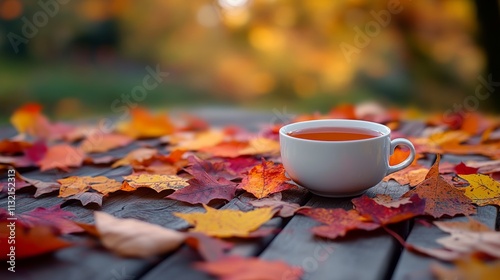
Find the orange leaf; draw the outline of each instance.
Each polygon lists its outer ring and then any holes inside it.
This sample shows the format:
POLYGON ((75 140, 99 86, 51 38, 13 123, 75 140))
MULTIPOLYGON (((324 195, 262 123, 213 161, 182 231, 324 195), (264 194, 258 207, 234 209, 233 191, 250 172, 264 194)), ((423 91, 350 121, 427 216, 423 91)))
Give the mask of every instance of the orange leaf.
POLYGON ((467 197, 462 192, 442 178, 439 174, 439 169, 440 155, 438 155, 436 161, 429 171, 424 181, 419 184, 413 189, 404 194, 403 197, 410 197, 416 194, 421 198, 425 200, 425 213, 434 217, 437 218, 444 216, 444 215, 453 216, 460 214, 465 215, 471 215, 477 213, 475 208, 471 203, 473 202, 467 197))
POLYGON ((155 149, 144 148, 140 148, 130 152, 123 158, 115 162, 111 167, 114 168, 121 166, 130 165, 134 162, 139 162, 139 163, 145 160, 147 160, 151 158, 159 152, 155 149))
POLYGON ((247 148, 248 144, 246 142, 236 141, 231 141, 229 142, 223 142, 211 147, 206 147, 199 150, 202 152, 208 153, 211 155, 215 157, 221 157, 234 158, 239 156, 241 151, 242 150, 246 148, 247 148))
POLYGON ((178 176, 174 175, 163 175, 143 174, 138 175, 131 175, 123 177, 126 184, 125 188, 130 187, 134 189, 138 188, 143 187, 149 188, 155 190, 156 192, 160 192, 164 190, 178 190, 183 188, 188 185, 187 180, 178 176))
POLYGON ((59 196, 65 198, 74 195, 78 194, 83 193, 91 189, 91 188, 105 195, 117 191, 121 189, 121 183, 113 179, 108 178, 104 176, 91 177, 89 176, 73 176, 62 179, 57 180, 61 185, 60 189, 59 196))
POLYGON ((81 149, 87 153, 96 153, 105 152, 117 148, 125 146, 131 143, 133 139, 127 136, 118 134, 104 134, 97 137, 90 137, 85 139, 80 145, 81 149))
POLYGON ((60 144, 49 147, 44 157, 36 163, 40 166, 40 171, 44 171, 56 168, 67 171, 69 167, 79 167, 82 165, 85 155, 82 151, 71 146, 67 144, 60 144))
POLYGON ((221 279, 230 280, 248 280, 252 279, 267 280, 283 279, 292 280, 299 280, 303 274, 303 270, 298 267, 292 267, 281 261, 268 261, 253 257, 254 258, 244 258, 237 256, 233 256, 213 262, 201 262, 195 263, 195 268, 215 276, 221 279))
POLYGON ((16 222, 8 221, 2 221, 0 224, 0 244, 4 244, 0 248, 0 259, 5 260, 9 260, 10 256, 9 254, 14 254, 16 260, 40 255, 56 251, 65 247, 72 246, 72 244, 59 238, 60 234, 52 228, 47 226, 35 226, 30 228, 26 228, 18 224, 14 226, 11 226, 16 222), (13 253, 11 250, 11 246, 6 246, 11 235, 11 230, 15 232, 15 249, 13 253))
POLYGON ((263 138, 255 138, 250 140, 247 147, 241 150, 240 149, 239 155, 278 155, 280 151, 280 147, 279 142, 271 139, 263 138))
POLYGON ((28 133, 34 129, 33 125, 35 124, 37 118, 41 116, 42 105, 35 103, 28 103, 17 109, 12 115, 10 119, 11 122, 18 132, 23 133, 28 133))
POLYGON ((144 138, 159 137, 170 134, 174 131, 174 127, 167 115, 160 114, 155 116, 151 114, 146 110, 138 107, 131 110, 131 120, 127 122, 122 122, 117 125, 117 131, 121 133, 129 136, 133 138, 144 138))
POLYGON ((132 161, 131 164, 135 172, 139 172, 151 174, 164 175, 176 175, 180 169, 187 165, 187 160, 183 159, 182 157, 185 151, 175 150, 168 155, 155 154, 150 158, 140 161, 132 161))
POLYGON ((285 171, 282 164, 275 164, 272 162, 263 160, 261 164, 256 166, 251 169, 246 177, 244 177, 239 187, 253 194, 257 198, 262 198, 267 196, 270 194, 280 192, 289 189, 296 188, 291 184, 285 182, 289 180, 285 175, 285 171))
POLYGON ((383 181, 386 182, 392 179, 402 185, 406 185, 407 184, 413 187, 424 181, 427 174, 429 170, 426 168, 418 168, 418 166, 411 166, 409 167, 391 174, 384 177, 383 181))
POLYGON ((215 130, 211 130, 209 131, 202 132, 195 134, 194 139, 185 139, 180 141, 174 148, 181 150, 188 150, 197 151, 206 148, 212 147, 219 144, 224 140, 225 136, 223 132, 215 130))

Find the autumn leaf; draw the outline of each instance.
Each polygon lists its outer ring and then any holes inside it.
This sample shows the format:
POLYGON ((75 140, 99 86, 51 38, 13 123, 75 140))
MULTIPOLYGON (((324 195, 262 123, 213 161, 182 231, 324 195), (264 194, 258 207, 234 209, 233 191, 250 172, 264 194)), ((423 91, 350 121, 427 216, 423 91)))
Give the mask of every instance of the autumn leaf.
POLYGON ((222 178, 216 179, 205 172, 194 173, 195 178, 189 179, 187 182, 187 186, 167 196, 166 198, 172 199, 185 202, 192 204, 207 204, 215 199, 219 199, 229 201, 235 197, 235 193, 237 188, 237 184, 222 178))
POLYGON ((37 163, 40 167, 40 171, 44 171, 56 168, 66 171, 71 167, 79 167, 82 165, 85 155, 82 151, 67 144, 60 144, 49 147, 44 157, 37 163))
POLYGON ((440 157, 438 154, 436 161, 429 171, 424 181, 419 184, 413 189, 404 194, 403 197, 410 197, 416 194, 421 198, 425 200, 425 214, 438 218, 444 216, 444 215, 453 216, 460 214, 465 215, 471 215, 477 213, 475 208, 471 203, 473 202, 458 189, 442 178, 439 174, 439 167, 440 157))
POLYGON ((412 195, 410 198, 411 203, 407 204, 401 204, 397 207, 387 207, 378 203, 374 200, 365 195, 352 200, 356 210, 363 216, 368 218, 375 223, 381 225, 386 225, 403 221, 423 214, 424 212, 426 200, 420 199, 417 195, 412 195))
POLYGON ((219 279, 232 280, 248 280, 252 279, 267 280, 285 279, 290 280, 299 280, 303 274, 302 268, 290 266, 282 261, 272 261, 262 260, 258 258, 244 258, 237 256, 232 256, 213 262, 199 262, 195 263, 194 267, 199 270, 203 271, 219 278, 219 279))
POLYGON ((245 212, 238 210, 227 209, 219 210, 203 205, 206 211, 205 213, 174 213, 174 215, 187 221, 189 224, 195 226, 190 230, 193 232, 201 232, 210 236, 223 238, 232 237, 249 237, 253 231, 257 230, 262 225, 272 218, 277 210, 267 207, 245 212))
POLYGON ((457 165, 454 167, 454 171, 459 175, 464 175, 477 174, 479 168, 476 168, 470 167, 461 162, 461 163, 457 165))
POLYGON ((68 125, 59 123, 52 124, 41 112, 42 106, 36 103, 29 103, 17 109, 12 115, 10 121, 17 131, 23 135, 25 134, 30 135, 36 138, 42 139, 57 140, 62 138, 66 134, 73 130, 74 128, 68 125))
POLYGON ((66 197, 65 200, 76 200, 80 201, 83 206, 85 206, 92 203, 99 205, 97 206, 102 206, 103 194, 102 194, 95 192, 82 192, 84 193, 79 193, 66 197))
POLYGON ((221 131, 215 130, 210 130, 208 131, 202 132, 195 134, 194 138, 181 141, 173 148, 175 149, 182 150, 186 150, 197 151, 201 149, 211 147, 217 145, 223 141, 226 135, 221 131))
POLYGON ((20 133, 29 133, 33 130, 33 125, 36 121, 36 119, 41 115, 42 105, 35 103, 28 103, 17 109, 12 115, 10 119, 11 123, 16 129, 20 133))
POLYGON ((274 164, 273 162, 262 160, 261 164, 254 167, 249 171, 248 175, 244 177, 239 187, 254 195, 257 198, 263 198, 271 194, 283 191, 289 189, 295 188, 295 186, 286 182, 286 181, 290 180, 285 176, 285 171, 282 164, 274 164))
POLYGON ((448 261, 456 260, 472 254, 482 253, 496 258, 500 258, 500 233, 488 228, 487 226, 473 219, 469 219, 469 221, 463 222, 434 222, 440 229, 450 234, 450 235, 436 240, 437 244, 442 244, 443 248, 426 248, 418 246, 409 245, 410 250, 425 254, 432 257, 443 260, 448 261))
POLYGON ((500 159, 500 143, 495 143, 477 144, 471 145, 473 144, 465 144, 451 143, 446 145, 441 148, 444 153, 460 155, 469 155, 474 154, 483 155, 495 159, 500 159))
POLYGON ((339 208, 332 209, 318 208, 302 208, 296 212, 309 217, 327 225, 318 226, 311 229, 314 234, 326 238, 333 239, 344 236, 349 231, 359 229, 368 231, 376 229, 380 227, 380 225, 368 221, 355 210, 346 210, 339 208))
POLYGON ((402 205, 412 203, 412 202, 409 197, 405 198, 402 198, 395 200, 389 195, 383 194, 377 194, 373 199, 377 204, 390 208, 397 208, 402 205))
POLYGON ((240 149, 239 155, 278 155, 280 152, 280 146, 278 141, 265 138, 254 138, 249 141, 249 142, 247 147, 241 150, 240 149))
POLYGON ((290 203, 282 200, 282 193, 276 193, 270 196, 257 200, 253 200, 249 202, 252 206, 259 208, 264 207, 270 207, 279 209, 277 215, 284 218, 290 217, 294 215, 296 211, 300 208, 300 205, 295 203, 290 203))
POLYGON ((164 190, 178 190, 183 188, 188 185, 187 180, 178 176, 174 175, 159 175, 143 174, 138 175, 134 175, 124 176, 125 184, 134 189, 144 187, 152 189, 159 193, 164 190))
POLYGON ((59 195, 59 197, 66 197, 85 192, 90 189, 94 189, 104 195, 117 191, 121 189, 122 183, 104 176, 98 176, 94 177, 86 176, 73 176, 62 179, 57 180, 61 185, 59 195))
POLYGON ((470 161, 466 162, 466 165, 472 168, 478 168, 478 173, 487 174, 495 173, 496 172, 500 172, 500 160, 490 160, 486 161, 470 161))
POLYGON ((103 245, 109 250, 123 257, 140 257, 144 258, 167 253, 176 249, 184 242, 186 235, 182 233, 153 224, 134 219, 119 219, 103 212, 96 211, 94 214, 96 228, 99 234, 99 238, 103 245))
POLYGON ((133 139, 125 135, 117 134, 101 134, 96 137, 91 136, 86 138, 80 145, 80 148, 86 153, 97 153, 106 152, 113 149, 125 146, 131 143, 133 139))
POLYGON ((453 268, 435 263, 431 264, 430 268, 434 276, 439 280, 447 280, 451 279, 458 280, 481 279, 486 280, 493 280, 497 279, 500 274, 500 260, 488 263, 479 260, 475 258, 466 259, 460 259, 454 262, 455 267, 453 268))
MULTIPOLYGON (((54 228, 46 226, 39 226, 39 225, 29 228, 27 228, 18 224, 14 227, 11 227, 12 222, 2 221, 0 224, 0 244, 8 244, 11 229, 15 232, 15 252, 14 252, 16 260, 17 260, 40 255, 56 251, 73 245, 71 243, 59 238, 60 234, 54 228)), ((13 253, 10 250, 10 246, 0 246, 0 260, 7 260, 11 257, 8 255, 13 253)))
POLYGON ((469 198, 476 204, 480 206, 489 205, 495 205, 500 206, 500 183, 489 176, 481 174, 475 174, 471 175, 460 175, 460 177, 468 181, 471 185, 464 189, 464 194, 469 198))
POLYGON ((200 149, 200 152, 204 152, 209 154, 214 157, 218 157, 233 158, 240 156, 240 151, 248 147, 248 143, 247 142, 239 141, 230 141, 228 142, 223 142, 213 146, 200 149))
POLYGON ((392 179, 399 183, 401 185, 408 185, 412 187, 413 187, 424 181, 429 169, 425 168, 411 167, 409 167, 391 174, 384 177, 383 181, 386 182, 392 179))
MULTIPOLYGON (((392 166, 396 165, 402 162, 409 157, 410 153, 410 150, 408 149, 404 149, 397 147, 394 151, 394 152, 389 158, 389 164, 392 166)), ((412 164, 413 165, 417 164, 417 158, 416 156, 412 164)))
POLYGON ((232 248, 234 244, 220 239, 210 237, 202 233, 196 232, 190 232, 186 234, 186 238, 185 243, 189 246, 198 251, 199 255, 206 261, 216 261, 221 259, 225 257, 225 252, 232 248))
POLYGON ((58 230, 63 234, 73 233, 77 232, 81 232, 84 230, 80 227, 70 219, 76 216, 72 213, 61 209, 59 204, 54 206, 49 208, 39 207, 33 210, 18 215, 18 220, 24 225, 29 228, 40 226, 48 226, 54 228, 58 230))
POLYGON ((37 189, 35 194, 34 197, 37 197, 43 194, 50 193, 54 191, 58 191, 60 188, 60 184, 56 182, 47 182, 35 179, 29 178, 23 176, 18 173, 17 176, 28 184, 33 186, 37 189))
POLYGON ((234 158, 230 158, 224 159, 228 166, 228 169, 232 171, 237 174, 241 175, 247 172, 252 168, 257 165, 261 163, 262 162, 258 159, 254 157, 248 156, 241 156, 234 158))
POLYGON ((185 151, 178 150, 174 150, 168 155, 156 154, 149 158, 141 161, 132 161, 131 165, 135 172, 142 172, 150 174, 167 175, 175 175, 184 167, 188 164, 188 161, 183 158, 185 151))
POLYGON ((152 115, 145 109, 137 107, 130 110, 131 115, 131 119, 126 122, 122 122, 117 124, 117 130, 119 133, 127 135, 133 138, 148 138, 159 137, 170 134, 174 131, 174 126, 167 115, 162 114, 156 115, 152 115))
POLYGON ((12 155, 22 153, 28 148, 32 146, 32 143, 25 141, 20 141, 8 139, 4 139, 0 140, 0 154, 8 155, 12 155))
POLYGON ((146 148, 140 148, 130 152, 123 158, 115 162, 111 167, 114 168, 121 166, 130 165, 134 162, 141 162, 149 159, 158 154, 158 150, 154 149, 146 148))
POLYGON ((205 160, 201 160, 195 156, 191 156, 187 158, 191 166, 189 166, 183 170, 196 177, 196 175, 202 173, 206 173, 211 176, 217 179, 222 178, 230 180, 237 178, 238 176, 228 168, 226 162, 213 162, 205 160))
POLYGON ((470 218, 466 222, 460 221, 434 221, 433 223, 440 229, 445 232, 453 234, 453 233, 474 232, 491 232, 492 230, 486 225, 474 219, 470 218))

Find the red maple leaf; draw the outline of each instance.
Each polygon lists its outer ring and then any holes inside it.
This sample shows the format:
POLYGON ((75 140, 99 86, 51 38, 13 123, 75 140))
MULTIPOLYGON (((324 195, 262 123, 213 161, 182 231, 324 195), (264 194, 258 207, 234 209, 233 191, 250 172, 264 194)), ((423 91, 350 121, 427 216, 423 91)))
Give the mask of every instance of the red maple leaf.
POLYGON ((206 172, 202 170, 191 170, 192 174, 195 177, 187 181, 189 185, 167 196, 166 198, 177 200, 193 204, 201 203, 206 204, 215 199, 220 199, 229 201, 235 197, 235 193, 238 185, 224 178, 219 178, 217 179, 206 172))
POLYGON ((367 222, 357 211, 353 210, 346 211, 346 210, 339 208, 334 209, 316 208, 304 208, 297 211, 297 213, 308 216, 327 225, 319 226, 312 228, 312 232, 316 235, 327 238, 334 239, 343 236, 349 231, 359 229, 370 231, 380 227, 380 225, 371 222, 367 222))
POLYGON ((380 225, 386 225, 403 221, 424 214, 425 204, 425 200, 421 199, 416 195, 412 195, 410 198, 411 203, 399 205, 399 207, 387 207, 378 203, 373 199, 365 195, 361 196, 361 197, 353 199, 352 202, 359 213, 363 216, 380 225))
POLYGON ((464 175, 477 174, 479 169, 480 168, 476 168, 470 167, 466 165, 462 162, 459 163, 461 164, 459 164, 454 167, 454 171, 459 175, 464 175))

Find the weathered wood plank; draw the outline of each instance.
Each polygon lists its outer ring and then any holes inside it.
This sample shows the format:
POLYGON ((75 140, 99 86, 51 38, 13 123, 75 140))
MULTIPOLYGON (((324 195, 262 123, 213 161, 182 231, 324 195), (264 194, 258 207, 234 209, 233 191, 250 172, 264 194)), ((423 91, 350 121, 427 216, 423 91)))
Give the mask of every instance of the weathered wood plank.
MULTIPOLYGON (((260 256, 264 259, 277 260, 282 260, 292 265, 303 267, 305 274, 302 279, 385 279, 392 271, 392 267, 399 254, 400 246, 391 236, 381 230, 370 232, 349 233, 346 237, 331 241, 314 237, 309 229, 320 224, 308 217, 298 215, 293 217, 283 230, 264 251, 260 256)), ((351 198, 339 199, 325 198, 314 196, 306 205, 314 207, 352 209, 351 198)), ((406 187, 401 186, 394 182, 381 183, 367 192, 368 195, 372 196, 378 193, 385 193, 397 197, 406 191, 406 187)), ((403 236, 407 230, 408 223, 402 223, 397 230, 403 236)))
MULTIPOLYGON (((397 265, 392 279, 432 279, 429 269, 430 264, 437 261, 432 258, 420 255, 404 250, 397 265)), ((410 244, 416 245, 429 248, 441 248, 442 246, 436 243, 435 240, 449 235, 436 227, 428 227, 418 223, 415 223, 406 241, 410 244)), ((492 206, 478 207, 478 214, 471 217, 482 222, 494 230, 498 213, 496 208, 492 206)), ((468 217, 455 217, 450 219, 438 219, 442 221, 467 221, 468 217)))
MULTIPOLYGON (((185 246, 177 253, 170 256, 147 273, 140 279, 147 280, 151 280, 163 278, 168 279, 214 279, 203 273, 193 269, 192 264, 197 261, 202 261, 196 252, 185 246)), ((258 255, 274 239, 277 234, 272 234, 258 239, 240 240, 236 240, 235 246, 228 254, 248 257, 258 255)), ((283 200, 288 202, 295 203, 302 205, 308 200, 309 196, 303 188, 298 190, 291 190, 283 192, 283 200)), ((236 209, 244 211, 248 211, 252 209, 248 202, 255 199, 248 195, 242 195, 220 208, 222 209, 236 209)), ((279 230, 283 228, 289 220, 275 217, 262 227, 274 228, 279 230)))

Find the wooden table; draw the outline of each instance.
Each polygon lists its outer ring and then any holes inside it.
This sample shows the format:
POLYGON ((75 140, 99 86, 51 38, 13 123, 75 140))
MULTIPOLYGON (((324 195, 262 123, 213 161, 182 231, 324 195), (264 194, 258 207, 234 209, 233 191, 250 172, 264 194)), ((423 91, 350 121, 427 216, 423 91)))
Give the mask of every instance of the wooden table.
MULTIPOLYGON (((283 260, 289 264, 302 267, 305 272, 303 279, 432 279, 427 266, 435 260, 405 251, 395 239, 382 230, 370 232, 349 233, 347 237, 333 241, 315 238, 309 230, 319 223, 305 216, 296 215, 290 219, 274 218, 265 226, 283 229, 267 237, 237 243, 230 253, 245 256, 256 256, 268 260, 283 260)), ((209 276, 192 268, 191 263, 201 260, 197 253, 185 246, 171 254, 152 259, 121 258, 100 247, 94 240, 84 235, 70 235, 69 239, 80 244, 54 253, 16 262, 16 273, 8 272, 4 263, 0 274, 0 279, 62 279, 83 280, 114 279, 118 280, 137 279, 214 279, 209 276)), ((17 213, 33 210, 38 207, 48 207, 62 203, 63 209, 74 213, 80 222, 93 223, 93 210, 100 210, 122 218, 135 218, 176 230, 186 229, 189 225, 181 219, 174 216, 172 212, 185 212, 202 211, 202 206, 193 206, 173 200, 164 199, 165 195, 145 188, 132 193, 118 192, 107 198, 101 207, 84 207, 78 202, 73 201, 65 202, 54 193, 33 199, 33 188, 17 191, 17 213)), ((268 124, 276 119, 276 115, 233 110, 207 109, 194 112, 216 126, 231 124, 257 129, 259 124, 268 124)), ((45 172, 33 171, 22 174, 29 177, 49 181, 72 175, 87 176, 102 175, 119 180, 131 173, 130 167, 111 168, 87 165, 68 173, 53 170, 45 172)), ((440 247, 433 240, 446 234, 434 227, 429 227, 410 221, 395 225, 391 228, 406 238, 409 243, 431 247, 440 247)), ((284 200, 314 207, 353 209, 350 199, 323 198, 301 190, 284 192, 284 200)), ((366 193, 372 196, 380 193, 398 196, 407 191, 408 187, 392 181, 380 183, 366 193)), ((496 207, 478 207, 477 219, 494 228, 498 215, 496 207)), ((225 204, 214 205, 224 209, 250 209, 246 196, 242 195, 225 204)), ((131 145, 106 153, 115 156, 122 156, 146 142, 151 145, 160 145, 154 140, 136 142, 131 145)), ((402 130, 405 134, 418 135, 424 126, 419 123, 404 123, 402 130)), ((462 157, 444 155, 441 161, 457 163, 466 159, 484 159, 478 156, 462 157)), ((4 138, 15 134, 12 128, 3 128, 0 135, 4 138)), ((6 194, 2 192, 0 200, 2 207, 6 208, 6 194)), ((430 158, 421 162, 429 166, 434 159, 430 158)), ((464 216, 452 220, 465 220, 464 216)))

